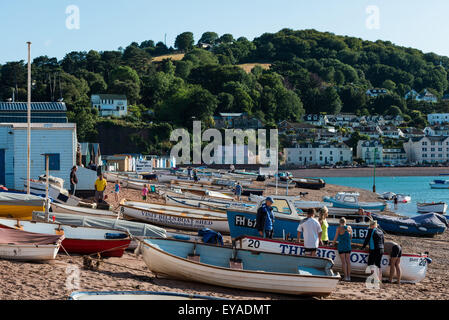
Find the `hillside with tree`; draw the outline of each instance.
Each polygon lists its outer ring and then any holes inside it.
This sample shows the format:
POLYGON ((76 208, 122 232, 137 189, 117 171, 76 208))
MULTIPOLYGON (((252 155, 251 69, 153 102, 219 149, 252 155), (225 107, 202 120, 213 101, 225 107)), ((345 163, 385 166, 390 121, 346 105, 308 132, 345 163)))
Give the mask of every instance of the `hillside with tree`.
MULTIPOLYGON (((123 128, 126 132, 131 130, 126 141, 119 140, 135 152, 150 153, 164 153, 170 149, 169 132, 175 127, 191 127, 192 119, 202 120, 205 126, 214 126, 213 116, 222 112, 245 112, 260 119, 269 127, 274 127, 281 120, 300 121, 305 113, 340 113, 402 115, 410 126, 422 127, 426 125, 425 113, 434 112, 449 112, 449 102, 427 103, 404 99, 405 94, 413 89, 420 92, 426 89, 440 99, 448 90, 449 58, 411 48, 400 47, 387 41, 370 41, 311 30, 299 30, 284 29, 276 33, 265 33, 251 41, 243 37, 235 39, 231 34, 218 35, 214 32, 205 32, 197 42, 190 31, 177 36, 174 48, 169 48, 163 43, 150 40, 132 44, 116 51, 96 51, 70 52, 61 60, 45 56, 37 57, 32 62, 32 101, 56 101, 62 97, 69 111, 69 121, 77 123, 79 141, 98 141, 104 139, 104 132, 112 133, 111 127, 123 128), (128 116, 120 119, 101 119, 96 109, 91 107, 90 96, 97 93, 125 94, 130 105, 128 116), (377 87, 388 89, 387 94, 374 98, 367 97, 366 90, 377 87), (249 73, 238 65, 257 64, 270 64, 269 70, 256 65, 249 73), (172 53, 183 59, 169 59, 172 53), (166 54, 167 59, 156 59, 166 54)), ((14 95, 16 101, 26 101, 27 73, 25 61, 14 61, 0 65, 0 100, 5 101, 14 95)))

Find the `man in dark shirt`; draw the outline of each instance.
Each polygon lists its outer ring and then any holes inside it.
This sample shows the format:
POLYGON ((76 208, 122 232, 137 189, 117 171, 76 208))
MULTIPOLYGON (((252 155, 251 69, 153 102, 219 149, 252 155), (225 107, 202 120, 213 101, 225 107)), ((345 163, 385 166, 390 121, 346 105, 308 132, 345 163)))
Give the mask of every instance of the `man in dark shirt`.
POLYGON ((382 231, 377 228, 377 221, 370 221, 370 228, 363 244, 362 249, 363 251, 368 244, 369 248, 368 267, 374 265, 378 268, 379 278, 380 283, 382 282, 382 278, 381 261, 383 256, 384 250, 384 235, 382 231))
POLYGON ((74 166, 71 171, 70 176, 70 193, 71 195, 75 195, 76 187, 78 180, 76 174, 77 168, 78 167, 74 166))
POLYGON ((273 237, 274 215, 272 211, 272 207, 273 201, 271 197, 268 197, 263 205, 258 209, 256 219, 256 227, 260 235, 263 237, 271 239, 273 237))

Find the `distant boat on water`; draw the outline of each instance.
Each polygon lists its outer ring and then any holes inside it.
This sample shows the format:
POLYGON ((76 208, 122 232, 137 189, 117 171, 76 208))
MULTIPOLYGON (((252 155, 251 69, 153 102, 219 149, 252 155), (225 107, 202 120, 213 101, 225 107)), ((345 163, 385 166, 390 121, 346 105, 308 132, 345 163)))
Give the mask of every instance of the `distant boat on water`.
POLYGON ((449 189, 449 180, 435 180, 429 184, 432 189, 449 189))
POLYGON ((323 201, 332 203, 333 207, 342 208, 358 209, 371 210, 378 210, 382 211, 386 209, 386 204, 382 202, 359 202, 359 193, 349 192, 338 192, 335 197, 323 197, 323 201))

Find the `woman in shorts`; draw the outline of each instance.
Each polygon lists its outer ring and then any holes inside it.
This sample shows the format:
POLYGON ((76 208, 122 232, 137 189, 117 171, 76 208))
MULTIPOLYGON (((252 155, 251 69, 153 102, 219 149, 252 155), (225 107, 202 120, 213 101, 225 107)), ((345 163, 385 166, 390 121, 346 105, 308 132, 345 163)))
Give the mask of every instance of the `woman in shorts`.
POLYGON ((342 268, 345 276, 344 281, 351 281, 351 276, 350 278, 351 270, 351 263, 350 258, 352 247, 351 249, 352 234, 352 230, 351 226, 346 225, 346 221, 345 217, 340 219, 340 224, 337 229, 333 242, 334 245, 338 239, 337 249, 339 253, 342 264, 342 268))

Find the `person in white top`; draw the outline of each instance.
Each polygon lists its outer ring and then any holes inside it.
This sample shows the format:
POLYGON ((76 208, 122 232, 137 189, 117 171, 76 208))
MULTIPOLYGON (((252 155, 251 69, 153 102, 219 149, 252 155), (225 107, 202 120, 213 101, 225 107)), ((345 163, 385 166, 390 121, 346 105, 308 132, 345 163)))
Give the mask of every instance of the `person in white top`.
POLYGON ((315 210, 313 209, 307 212, 307 217, 298 227, 297 241, 300 242, 301 237, 301 233, 303 233, 304 240, 305 254, 307 256, 316 256, 317 252, 318 246, 322 244, 321 235, 322 237, 322 229, 320 223, 314 218, 315 214, 315 210))

